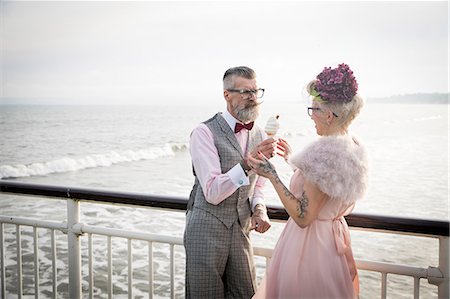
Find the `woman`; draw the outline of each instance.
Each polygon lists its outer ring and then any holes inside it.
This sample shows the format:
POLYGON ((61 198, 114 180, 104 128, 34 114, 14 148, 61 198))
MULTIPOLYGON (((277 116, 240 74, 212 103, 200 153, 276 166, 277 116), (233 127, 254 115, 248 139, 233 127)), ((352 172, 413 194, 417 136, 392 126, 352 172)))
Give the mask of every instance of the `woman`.
MULTIPOLYGON (((275 248, 267 273, 254 298, 357 298, 359 294, 359 285, 357 271, 351 248, 349 231, 344 216, 351 212, 356 201, 363 197, 367 184, 368 175, 367 171, 368 165, 365 149, 357 139, 349 135, 347 130, 351 122, 358 114, 363 105, 363 100, 357 93, 358 85, 348 65, 340 64, 336 69, 326 68, 308 85, 307 91, 313 97, 312 106, 308 108, 308 112, 315 125, 317 133, 321 138, 310 145, 289 161, 296 167, 289 189, 282 183, 274 167, 261 152, 257 157, 248 157, 249 164, 256 173, 269 179, 273 185, 290 217, 275 248)), ((290 152, 290 146, 283 140, 279 140, 280 153, 286 159, 290 152)))

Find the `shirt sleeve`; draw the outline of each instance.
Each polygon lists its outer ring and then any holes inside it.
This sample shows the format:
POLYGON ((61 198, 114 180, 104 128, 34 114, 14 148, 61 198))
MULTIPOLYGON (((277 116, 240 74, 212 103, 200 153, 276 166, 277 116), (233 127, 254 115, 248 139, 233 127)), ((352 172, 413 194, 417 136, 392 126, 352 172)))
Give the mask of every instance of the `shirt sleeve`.
POLYGON ((249 180, 239 163, 226 173, 222 174, 219 155, 214 143, 214 139, 211 131, 205 124, 201 124, 191 132, 190 143, 190 150, 193 166, 197 177, 204 193, 205 199, 210 203, 216 205, 220 203, 236 191, 241 186, 249 185, 249 180))
MULTIPOLYGON (((260 176, 259 176, 256 182, 256 183, 253 196, 251 200, 251 208, 254 213, 254 209, 257 204, 261 204, 265 206, 264 195, 263 191, 264 193, 265 184, 267 180, 267 178, 260 176)), ((267 134, 263 131, 262 130, 262 134, 263 140, 264 140, 268 138, 267 134)))
POLYGON ((263 177, 259 176, 256 182, 255 188, 254 190, 254 194, 251 201, 251 208, 254 213, 254 209, 257 204, 261 204, 265 206, 264 195, 263 193, 264 189, 265 183, 267 179, 263 177))

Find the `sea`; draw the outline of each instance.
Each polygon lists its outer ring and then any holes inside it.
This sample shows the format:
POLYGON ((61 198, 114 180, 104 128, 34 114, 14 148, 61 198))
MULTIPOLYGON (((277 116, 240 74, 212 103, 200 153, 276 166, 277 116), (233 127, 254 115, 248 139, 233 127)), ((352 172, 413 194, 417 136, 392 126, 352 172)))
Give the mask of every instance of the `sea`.
MULTIPOLYGON (((225 108, 225 101, 219 99, 205 104, 184 103, 180 104, 144 106, 94 106, 0 105, 0 180, 75 187, 82 187, 159 195, 188 196, 194 181, 189 151, 189 134, 194 127, 225 108)), ((365 107, 350 128, 350 133, 356 135, 366 145, 370 158, 370 185, 366 196, 357 203, 353 213, 449 221, 449 104, 371 102, 367 100, 365 107)), ((356 230, 351 230, 353 251, 356 259, 402 264, 426 268, 438 265, 438 239, 356 230)), ((81 221, 92 225, 182 237, 185 223, 185 214, 181 212, 114 205, 93 204, 81 202, 81 221)), ((263 102, 257 124, 263 127, 270 116, 279 115, 280 129, 277 135, 289 142, 295 153, 317 138, 313 123, 307 114, 307 103, 300 101, 288 101, 283 103, 263 102)), ((0 193, 0 215, 13 216, 59 221, 66 220, 66 202, 62 200, 0 193)), ((127 298, 127 266, 123 258, 127 251, 127 240, 113 238, 113 264, 114 298, 127 298)), ((17 285, 15 227, 5 224, 6 298, 16 298, 17 285)), ((107 298, 107 283, 106 238, 98 236, 94 238, 94 293, 96 298, 107 298)), ((133 293, 136 298, 147 298, 147 244, 136 240, 133 244, 133 262, 134 276, 133 293)), ((51 298, 51 268, 50 233, 42 228, 39 232, 40 266, 40 298, 51 298)), ((164 245, 157 245, 154 252, 155 266, 154 298, 169 298, 168 258, 170 249, 164 245)), ((32 228, 22 227, 24 298, 34 298, 32 228)), ((57 233, 58 298, 68 298, 67 251, 65 234, 57 233)), ((413 279, 388 274, 387 293, 389 298, 413 298, 413 279)), ((361 298, 380 298, 381 274, 360 270, 361 298)), ((258 246, 273 248, 285 224, 277 221, 266 234, 252 233, 253 243, 258 246)), ((175 298, 184 298, 184 249, 178 245, 175 250, 176 266, 175 298)), ((83 295, 87 296, 88 269, 86 237, 82 237, 83 295)), ((283 181, 288 184, 292 171, 280 156, 273 160, 283 181)), ((420 298, 437 298, 437 288, 421 280, 420 298)), ((272 186, 266 185, 265 202, 275 205, 281 205, 272 186)), ((256 261, 259 282, 264 273, 265 260, 257 256, 256 261)))

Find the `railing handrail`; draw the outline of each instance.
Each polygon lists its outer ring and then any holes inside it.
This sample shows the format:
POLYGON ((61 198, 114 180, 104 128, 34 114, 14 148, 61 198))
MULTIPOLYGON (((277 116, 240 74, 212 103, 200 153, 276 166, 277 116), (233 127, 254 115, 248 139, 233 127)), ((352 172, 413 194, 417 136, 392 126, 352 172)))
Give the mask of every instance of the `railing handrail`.
MULTIPOLYGON (((103 202, 120 204, 146 206, 147 207, 181 210, 186 210, 187 204, 187 198, 173 196, 153 195, 141 193, 123 192, 90 188, 71 187, 8 181, 6 180, 0 180, 0 192, 11 193, 15 193, 40 196, 47 196, 59 198, 69 198, 95 202, 103 202)), ((449 236, 449 221, 430 220, 426 219, 395 217, 365 214, 353 213, 345 217, 350 227, 384 231, 390 231, 437 236, 449 236)), ((282 206, 268 205, 268 216, 273 220, 286 220, 290 217, 282 206)))

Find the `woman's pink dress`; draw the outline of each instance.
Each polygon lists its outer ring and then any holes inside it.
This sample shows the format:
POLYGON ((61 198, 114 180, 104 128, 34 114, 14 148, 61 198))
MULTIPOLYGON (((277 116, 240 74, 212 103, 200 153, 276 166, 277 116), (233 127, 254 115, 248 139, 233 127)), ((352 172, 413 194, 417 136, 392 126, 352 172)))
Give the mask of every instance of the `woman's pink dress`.
MULTIPOLYGON (((319 213, 318 218, 305 228, 300 228, 293 220, 289 219, 277 243, 265 277, 253 298, 277 298, 281 299, 298 298, 315 298, 320 299, 331 298, 335 299, 348 298, 358 298, 359 285, 356 267, 350 244, 350 237, 347 224, 343 216, 349 214, 353 208, 354 204, 334 199, 327 201, 319 213)), ((301 173, 298 169, 291 178, 290 191, 298 198, 302 195, 303 189, 303 178, 301 173)))

